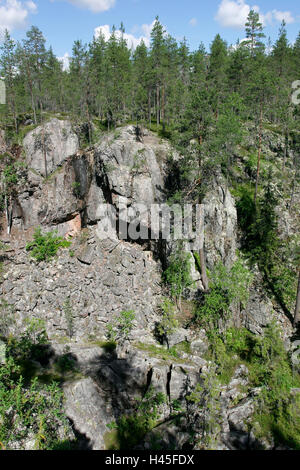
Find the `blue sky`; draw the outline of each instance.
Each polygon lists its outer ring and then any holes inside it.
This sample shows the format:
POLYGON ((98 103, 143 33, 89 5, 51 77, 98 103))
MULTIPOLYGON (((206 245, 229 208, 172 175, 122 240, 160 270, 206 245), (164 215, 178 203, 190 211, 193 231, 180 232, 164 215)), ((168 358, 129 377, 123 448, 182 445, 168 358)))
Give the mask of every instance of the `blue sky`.
POLYGON ((227 0, 0 0, 0 31, 7 27, 15 39, 21 39, 25 34, 26 29, 33 24, 40 28, 47 40, 48 45, 52 45, 55 53, 60 57, 71 53, 73 40, 81 39, 85 42, 90 42, 94 34, 101 29, 108 38, 112 25, 118 27, 123 20, 128 36, 128 41, 132 44, 137 44, 142 36, 148 42, 153 20, 157 14, 169 33, 179 40, 186 36, 191 49, 196 49, 201 41, 208 47, 214 37, 218 32, 230 44, 244 38, 244 30, 243 25, 250 8, 254 8, 261 14, 261 18, 265 25, 265 35, 276 41, 281 20, 286 19, 289 40, 294 41, 300 29, 300 7, 299 0, 227 0))

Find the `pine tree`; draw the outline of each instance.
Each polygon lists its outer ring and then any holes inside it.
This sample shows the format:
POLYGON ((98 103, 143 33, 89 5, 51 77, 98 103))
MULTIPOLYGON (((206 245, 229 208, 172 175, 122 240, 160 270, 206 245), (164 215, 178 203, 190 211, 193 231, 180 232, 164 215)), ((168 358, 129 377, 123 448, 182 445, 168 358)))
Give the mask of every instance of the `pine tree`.
POLYGON ((92 43, 89 46, 89 73, 91 81, 91 85, 93 93, 92 95, 94 112, 99 118, 103 120, 106 113, 106 51, 107 45, 104 36, 102 32, 100 32, 99 36, 93 39, 92 43))
POLYGON ((288 43, 286 25, 285 21, 282 21, 281 26, 279 31, 279 35, 278 39, 275 44, 272 54, 280 78, 284 73, 287 75, 289 66, 290 64, 291 50, 288 43))
POLYGON ((215 113, 216 119, 218 119, 219 107, 220 103, 225 92, 226 82, 226 70, 228 62, 228 58, 227 45, 225 41, 224 42, 218 33, 211 45, 211 52, 209 62, 208 78, 211 97, 212 105, 215 113))
POLYGON ((265 36, 263 32, 263 26, 260 20, 259 13, 252 9, 249 13, 245 26, 246 30, 246 36, 248 40, 245 44, 250 44, 251 55, 255 55, 256 51, 264 49, 264 45, 262 41, 261 41, 265 36))
POLYGON ((140 119, 144 119, 146 122, 148 115, 151 120, 151 106, 149 107, 149 94, 151 85, 150 83, 150 67, 148 53, 147 48, 143 40, 136 48, 133 54, 133 101, 134 99, 133 107, 134 105, 133 113, 137 123, 140 119))
POLYGON ((150 55, 151 59, 153 87, 154 87, 156 99, 155 105, 156 107, 156 116, 157 128, 161 122, 161 118, 164 113, 165 99, 165 88, 166 84, 165 79, 165 74, 167 65, 166 58, 165 31, 157 16, 151 34, 151 53, 150 55))
POLYGON ((0 63, 1 73, 5 78, 6 89, 7 97, 7 103, 10 111, 14 119, 15 131, 18 132, 17 111, 15 85, 14 77, 15 77, 16 66, 15 43, 6 29, 4 35, 4 40, 0 48, 2 53, 0 59, 0 63))

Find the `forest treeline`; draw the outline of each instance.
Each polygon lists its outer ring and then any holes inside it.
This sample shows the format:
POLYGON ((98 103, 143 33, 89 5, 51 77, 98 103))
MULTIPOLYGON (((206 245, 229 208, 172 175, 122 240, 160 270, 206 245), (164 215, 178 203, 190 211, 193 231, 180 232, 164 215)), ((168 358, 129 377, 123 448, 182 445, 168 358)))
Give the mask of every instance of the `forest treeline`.
POLYGON ((45 38, 40 30, 34 26, 27 32, 24 40, 16 44, 7 31, 1 46, 0 73, 5 78, 7 93, 6 115, 1 118, 14 123, 15 131, 18 132, 18 118, 19 114, 31 113, 34 123, 38 124, 43 111, 67 113, 88 122, 95 116, 106 122, 109 128, 125 121, 144 121, 145 124, 155 122, 164 128, 178 126, 189 129, 188 138, 197 138, 200 143, 206 138, 209 127, 221 116, 232 112, 242 120, 266 118, 271 122, 279 123, 287 129, 294 124, 297 111, 291 104, 291 83, 299 78, 300 62, 300 32, 294 45, 289 44, 285 24, 281 25, 278 38, 273 46, 264 44, 264 32, 257 13, 251 11, 245 26, 247 39, 233 47, 228 47, 227 43, 217 34, 207 52, 202 42, 197 51, 191 51, 185 38, 179 43, 165 31, 157 17, 151 35, 151 43, 148 49, 143 41, 134 50, 129 48, 124 37, 124 26, 120 27, 121 35, 114 28, 108 41, 101 34, 88 45, 77 39, 74 43, 69 69, 65 70, 51 48, 47 50, 45 38))

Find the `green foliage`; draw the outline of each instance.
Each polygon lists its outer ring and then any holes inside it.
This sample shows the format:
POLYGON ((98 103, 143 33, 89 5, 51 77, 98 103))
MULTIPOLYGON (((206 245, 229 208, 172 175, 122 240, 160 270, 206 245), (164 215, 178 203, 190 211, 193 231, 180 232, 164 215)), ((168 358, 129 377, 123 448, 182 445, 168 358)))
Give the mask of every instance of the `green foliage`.
MULTIPOLYGON (((248 236, 249 228, 253 225, 255 218, 256 210, 254 200, 254 188, 247 184, 243 184, 238 186, 238 188, 234 191, 234 195, 237 200, 236 205, 239 225, 246 237, 248 236)), ((248 239, 247 238, 243 240, 246 247, 248 239)))
POLYGON ((75 197, 80 197, 81 191, 81 186, 79 182, 73 182, 72 185, 73 193, 75 197))
POLYGON ((76 361, 72 354, 70 354, 70 351, 68 347, 65 347, 64 354, 58 357, 55 361, 54 367, 60 374, 64 375, 65 373, 72 372, 76 371, 76 361))
POLYGON ((7 336, 9 331, 9 327, 14 323, 14 313, 13 306, 7 303, 5 299, 1 299, 0 302, 0 336, 6 337, 7 336))
POLYGON ((6 165, 3 171, 3 175, 5 183, 7 187, 11 187, 17 183, 18 182, 18 178, 16 172, 15 166, 12 164, 8 165, 6 165))
POLYGON ((117 335, 116 328, 114 323, 109 322, 106 326, 106 336, 109 342, 110 341, 115 342, 117 337, 117 335))
POLYGON ((176 307, 169 299, 165 298, 162 303, 160 307, 161 320, 157 323, 156 328, 156 332, 159 337, 166 340, 168 344, 168 338, 171 334, 175 332, 179 324, 176 318, 176 307))
POLYGON ((276 209, 279 203, 278 196, 271 181, 271 174, 268 177, 268 183, 255 205, 253 199, 253 190, 247 185, 242 185, 235 191, 235 195, 238 199, 237 203, 238 221, 243 234, 242 244, 242 248, 250 260, 251 264, 256 264, 262 273, 266 286, 269 291, 286 311, 292 311, 296 297, 297 283, 297 266, 292 264, 294 247, 293 246, 298 243, 291 237, 282 241, 278 234, 278 218, 276 213, 276 209))
POLYGON ((128 339, 131 331, 132 331, 133 327, 133 323, 135 320, 135 315, 134 311, 130 310, 132 311, 122 311, 119 316, 117 320, 117 327, 119 331, 119 335, 124 339, 128 339))
POLYGON ((257 437, 274 437, 276 445, 285 445, 299 449, 300 445, 299 396, 294 396, 290 393, 292 388, 299 388, 300 384, 299 374, 294 372, 288 355, 286 351, 277 326, 273 322, 265 328, 264 336, 260 337, 251 333, 245 329, 230 328, 222 335, 212 331, 208 335, 210 342, 209 357, 217 365, 216 374, 221 383, 229 383, 236 367, 242 363, 246 365, 249 371, 249 387, 259 387, 260 391, 255 402, 255 413, 252 420, 252 427, 257 437))
POLYGON ((134 311, 122 311, 114 320, 114 321, 107 324, 106 331, 106 335, 108 340, 113 342, 117 341, 121 341, 128 340, 131 332, 134 326, 135 316, 134 311))
POLYGON ((249 270, 239 258, 229 271, 222 263, 218 263, 213 271, 210 275, 210 280, 209 291, 205 294, 201 303, 196 310, 196 319, 206 325, 208 330, 217 329, 221 321, 226 321, 229 315, 232 302, 239 302, 242 306, 246 305, 249 294, 249 290, 252 280, 252 276, 249 270))
POLYGON ((160 346, 160 347, 155 345, 142 343, 137 343, 135 346, 139 349, 147 352, 151 357, 155 357, 166 361, 171 361, 169 360, 175 361, 180 358, 177 350, 177 347, 174 346, 168 349, 164 347, 160 346))
POLYGON ((55 256, 60 248, 68 248, 72 243, 68 241, 59 236, 57 236, 57 232, 48 232, 44 234, 42 233, 40 228, 36 228, 34 235, 34 240, 26 245, 26 251, 30 252, 31 256, 39 262, 44 261, 48 261, 55 256))
POLYGON ((26 328, 25 332, 21 334, 19 338, 9 337, 8 342, 8 349, 12 357, 23 367, 24 371, 23 373, 26 373, 26 368, 29 362, 33 360, 38 361, 45 356, 45 346, 48 342, 48 338, 44 321, 38 318, 27 318, 25 321, 26 328))
POLYGON ((261 50, 264 46, 260 39, 265 37, 263 30, 263 26, 261 22, 260 23, 260 18, 259 13, 252 9, 249 13, 245 26, 246 30, 246 36, 248 40, 245 44, 250 45, 252 56, 257 51, 261 50))
POLYGON ((160 416, 162 407, 166 402, 166 396, 160 392, 156 393, 154 389, 150 387, 142 399, 135 399, 135 402, 133 406, 133 413, 130 415, 124 415, 119 418, 116 423, 111 423, 110 429, 114 429, 114 441, 107 450, 129 450, 134 448, 134 446, 141 442, 144 436, 155 427, 160 416))
POLYGON ((191 255, 187 253, 182 250, 178 249, 178 251, 171 255, 169 265, 165 271, 163 276, 166 284, 169 286, 171 296, 177 300, 180 300, 185 289, 191 286, 193 282, 191 276, 190 272, 191 268, 191 255))
POLYGON ((219 420, 220 414, 220 402, 219 398, 220 394, 219 383, 213 368, 203 374, 201 383, 197 384, 192 393, 186 397, 187 402, 194 405, 194 412, 188 407, 188 418, 194 433, 197 432, 198 446, 202 449, 213 449, 217 435, 220 430, 220 424, 219 420))
POLYGON ((9 156, 5 159, 7 162, 1 170, 0 185, 0 212, 4 209, 8 209, 11 204, 11 200, 10 199, 16 191, 16 186, 19 180, 17 168, 17 163, 11 163, 11 157, 9 156))
POLYGON ((46 450, 58 445, 61 439, 58 435, 59 427, 65 436, 64 440, 70 431, 70 426, 63 411, 63 392, 56 383, 46 385, 40 384, 37 377, 26 384, 22 374, 22 357, 35 357, 35 352, 30 349, 29 345, 30 341, 35 341, 30 345, 36 347, 43 344, 43 338, 36 323, 29 324, 28 333, 20 340, 11 339, 7 347, 7 356, 6 363, 0 366, 0 441, 5 448, 9 450, 12 442, 19 442, 22 449, 22 442, 30 437, 34 439, 34 448, 38 450, 46 450))

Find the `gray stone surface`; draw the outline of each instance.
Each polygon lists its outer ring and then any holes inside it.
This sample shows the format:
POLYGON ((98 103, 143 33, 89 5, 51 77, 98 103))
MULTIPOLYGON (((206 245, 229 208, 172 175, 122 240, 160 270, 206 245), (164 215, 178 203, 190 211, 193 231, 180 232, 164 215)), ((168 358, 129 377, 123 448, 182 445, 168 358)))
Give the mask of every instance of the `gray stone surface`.
MULTIPOLYGON (((139 447, 147 450, 158 437, 164 449, 180 449, 189 443, 190 436, 187 422, 170 421, 170 406, 177 400, 182 407, 186 406, 185 398, 198 383, 203 383, 204 374, 211 369, 211 363, 204 358, 208 347, 204 331, 197 332, 180 328, 169 337, 169 346, 175 346, 185 341, 190 342, 190 354, 181 350, 175 357, 154 341, 154 330, 158 317, 157 308, 162 296, 161 259, 166 259, 176 248, 176 243, 167 243, 154 253, 145 246, 119 239, 113 225, 108 227, 108 238, 104 240, 100 237, 102 226, 99 206, 107 202, 116 206, 119 195, 127 207, 142 203, 147 206, 143 222, 148 227, 149 205, 166 201, 165 178, 167 174, 167 156, 173 151, 168 143, 148 132, 143 143, 136 142, 133 126, 127 126, 105 136, 95 147, 83 152, 78 150, 78 139, 69 122, 53 119, 44 125, 49 178, 45 180, 43 149, 41 145, 41 126, 25 136, 24 145, 28 167, 27 178, 19 192, 14 211, 14 220, 10 251, 4 264, 4 273, 0 281, 0 295, 14 310, 14 323, 8 326, 12 334, 20 334, 25 328, 26 319, 43 318, 55 357, 65 354, 66 348, 75 359, 78 373, 64 385, 67 414, 90 449, 104 449, 109 424, 123 414, 131 411, 136 397, 140 398, 152 387, 166 396, 167 402, 161 409, 161 422, 154 433, 149 433, 139 447), (44 230, 57 230, 61 236, 69 236, 72 241, 70 249, 61 250, 58 257, 49 263, 36 263, 25 251, 26 241, 32 239, 33 229, 40 224, 44 230), (133 310, 135 314, 132 330, 127 341, 120 342, 115 351, 108 351, 103 343, 107 340, 107 327, 123 310, 133 310), (69 337, 70 330, 64 306, 67 299, 71 301, 73 337, 69 337)), ((237 215, 234 200, 221 177, 217 177, 204 201, 205 221, 205 251, 209 270, 220 260, 229 268, 234 262, 238 245, 237 215)), ((247 426, 254 409, 254 399, 260 390, 245 392, 248 382, 248 370, 243 365, 236 370, 229 384, 219 389, 220 410, 218 417, 220 428, 216 449, 245 449, 258 446, 247 426)), ((264 328, 275 315, 273 305, 263 292, 261 279, 256 276, 257 283, 253 285, 248 306, 241 313, 242 324, 255 333, 261 334, 264 328)), ((193 264, 193 277, 201 290, 200 275, 193 264)), ((31 450, 34 441, 29 437, 23 447, 31 450)), ((293 227, 287 217, 287 229, 291 234, 293 227)), ((203 413, 196 408, 195 420, 203 413)))
POLYGON ((149 260, 140 247, 123 242, 116 247, 115 243, 107 241, 100 242, 92 229, 73 241, 72 249, 75 257, 70 256, 69 249, 62 250, 58 259, 48 263, 35 263, 24 250, 20 250, 17 254, 19 265, 11 265, 0 286, 0 292, 9 304, 13 305, 16 313, 16 322, 11 328, 17 332, 24 326, 25 319, 32 316, 45 320, 48 333, 51 337, 67 335, 67 324, 63 306, 69 296, 74 318, 75 339, 95 335, 100 339, 105 337, 106 325, 123 310, 134 310, 136 317, 137 327, 150 331, 156 318, 155 309, 160 297, 160 265, 153 260, 149 260))
POLYGON ((45 177, 45 160, 44 156, 46 151, 47 171, 49 175, 66 159, 70 156, 76 153, 79 147, 78 137, 73 131, 69 121, 64 121, 54 118, 42 125, 38 127, 26 135, 23 143, 26 156, 26 161, 29 167, 40 175, 45 177))

